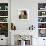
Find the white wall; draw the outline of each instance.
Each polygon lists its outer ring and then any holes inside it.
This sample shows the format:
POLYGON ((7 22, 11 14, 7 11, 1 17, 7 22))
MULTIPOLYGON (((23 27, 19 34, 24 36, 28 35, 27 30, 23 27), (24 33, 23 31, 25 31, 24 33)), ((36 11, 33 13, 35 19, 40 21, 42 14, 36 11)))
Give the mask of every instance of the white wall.
POLYGON ((20 1, 16 0, 12 0, 11 3, 11 12, 12 18, 11 16, 12 22, 14 22, 15 23, 17 30, 26 30, 30 27, 28 26, 31 26, 32 24, 35 25, 35 28, 37 24, 34 23, 37 23, 37 2, 35 2, 31 0, 18 0, 20 1), (19 20, 18 17, 18 10, 21 9, 25 9, 29 10, 29 20, 19 20))
MULTIPOLYGON (((36 34, 32 33, 34 34, 33 42, 33 46, 39 46, 38 42, 39 43, 42 43, 43 45, 43 40, 44 39, 40 38, 34 36, 38 36, 38 29, 37 31, 38 23, 38 17, 37 19, 38 15, 38 3, 45 3, 46 1, 46 0, 11 0, 11 22, 13 22, 16 26, 17 30, 15 31, 19 30, 27 30, 29 26, 33 24, 35 26, 35 30, 33 30, 37 33, 36 34), (30 10, 29 11, 29 20, 25 20, 23 21, 18 19, 18 9, 22 9, 22 8, 30 10), (41 41, 41 39, 42 39, 42 40, 41 41)), ((20 31, 18 31, 18 32, 19 32, 20 31)))
MULTIPOLYGON (((37 28, 38 26, 37 26, 37 9, 38 9, 38 4, 37 4, 37 0, 34 0, 34 1, 33 0, 11 0, 11 19, 12 21, 11 22, 14 22, 15 25, 16 25, 16 28, 18 29, 16 30, 17 31, 17 30, 23 30, 24 31, 24 30, 27 30, 29 28, 29 26, 31 26, 33 24, 35 26, 35 32, 36 32, 35 36, 37 36, 37 33, 38 31, 37 31, 37 28), (22 20, 18 20, 18 9, 21 9, 24 8, 24 9, 28 9, 29 10, 29 20, 24 20, 23 22, 22 20)), ((33 39, 34 42, 32 43, 36 45, 37 44, 37 42, 35 42, 35 38, 33 39)), ((19 33, 20 31, 18 31, 19 33)), ((25 31, 26 34, 26 31, 25 31)), ((21 31, 22 32, 22 31, 21 31)), ((37 41, 37 40, 36 41, 37 41)))

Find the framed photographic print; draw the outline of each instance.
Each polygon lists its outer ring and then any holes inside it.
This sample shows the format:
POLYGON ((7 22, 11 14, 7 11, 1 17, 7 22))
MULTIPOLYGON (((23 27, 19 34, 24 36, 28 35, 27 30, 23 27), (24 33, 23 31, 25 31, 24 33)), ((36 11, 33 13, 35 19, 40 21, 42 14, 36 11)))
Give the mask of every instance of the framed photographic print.
POLYGON ((19 20, 28 20, 29 18, 29 10, 27 9, 19 9, 18 12, 18 16, 19 20))
POLYGON ((39 37, 46 37, 46 29, 39 29, 39 37))
POLYGON ((0 17, 0 22, 8 22, 8 17, 0 17))
POLYGON ((46 3, 39 3, 38 6, 38 10, 45 10, 46 8, 46 3))
POLYGON ((8 23, 0 23, 0 35, 5 35, 5 37, 8 37, 8 23))

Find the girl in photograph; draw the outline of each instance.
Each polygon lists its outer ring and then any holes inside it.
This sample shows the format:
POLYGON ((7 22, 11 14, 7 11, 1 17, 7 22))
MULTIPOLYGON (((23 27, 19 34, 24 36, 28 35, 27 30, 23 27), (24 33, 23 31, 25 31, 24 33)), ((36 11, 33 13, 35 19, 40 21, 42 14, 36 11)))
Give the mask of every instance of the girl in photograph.
POLYGON ((22 10, 19 16, 19 19, 27 19, 27 11, 26 10, 22 10))

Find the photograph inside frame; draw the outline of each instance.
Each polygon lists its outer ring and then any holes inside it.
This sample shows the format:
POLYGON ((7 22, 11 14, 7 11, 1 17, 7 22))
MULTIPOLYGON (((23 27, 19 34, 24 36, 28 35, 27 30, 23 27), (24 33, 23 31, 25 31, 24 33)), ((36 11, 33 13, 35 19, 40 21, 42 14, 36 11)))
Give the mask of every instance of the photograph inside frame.
POLYGON ((29 11, 26 9, 19 9, 18 11, 19 19, 21 20, 25 20, 29 19, 29 11))

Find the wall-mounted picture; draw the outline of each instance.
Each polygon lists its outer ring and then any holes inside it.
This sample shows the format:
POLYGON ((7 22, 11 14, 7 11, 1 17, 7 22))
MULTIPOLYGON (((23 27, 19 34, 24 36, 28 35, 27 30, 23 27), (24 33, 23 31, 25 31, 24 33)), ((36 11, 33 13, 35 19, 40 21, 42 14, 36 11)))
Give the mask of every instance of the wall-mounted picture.
POLYGON ((0 16, 8 16, 8 11, 0 11, 0 16))
POLYGON ((8 3, 0 3, 0 10, 8 10, 8 3))
POLYGON ((46 17, 38 17, 38 22, 46 22, 46 17))
POLYGON ((38 10, 46 10, 46 3, 39 3, 38 6, 38 10))
POLYGON ((46 37, 46 29, 39 29, 39 37, 46 37))
POLYGON ((46 28, 46 23, 38 23, 38 28, 46 28))
POLYGON ((0 22, 8 22, 8 17, 0 17, 0 22))
POLYGON ((46 16, 46 11, 38 11, 38 16, 46 16))
POLYGON ((28 10, 24 9, 19 9, 18 11, 19 19, 24 20, 30 19, 29 18, 29 14, 28 10))
POLYGON ((0 35, 5 35, 5 37, 8 37, 8 23, 0 23, 0 35))

